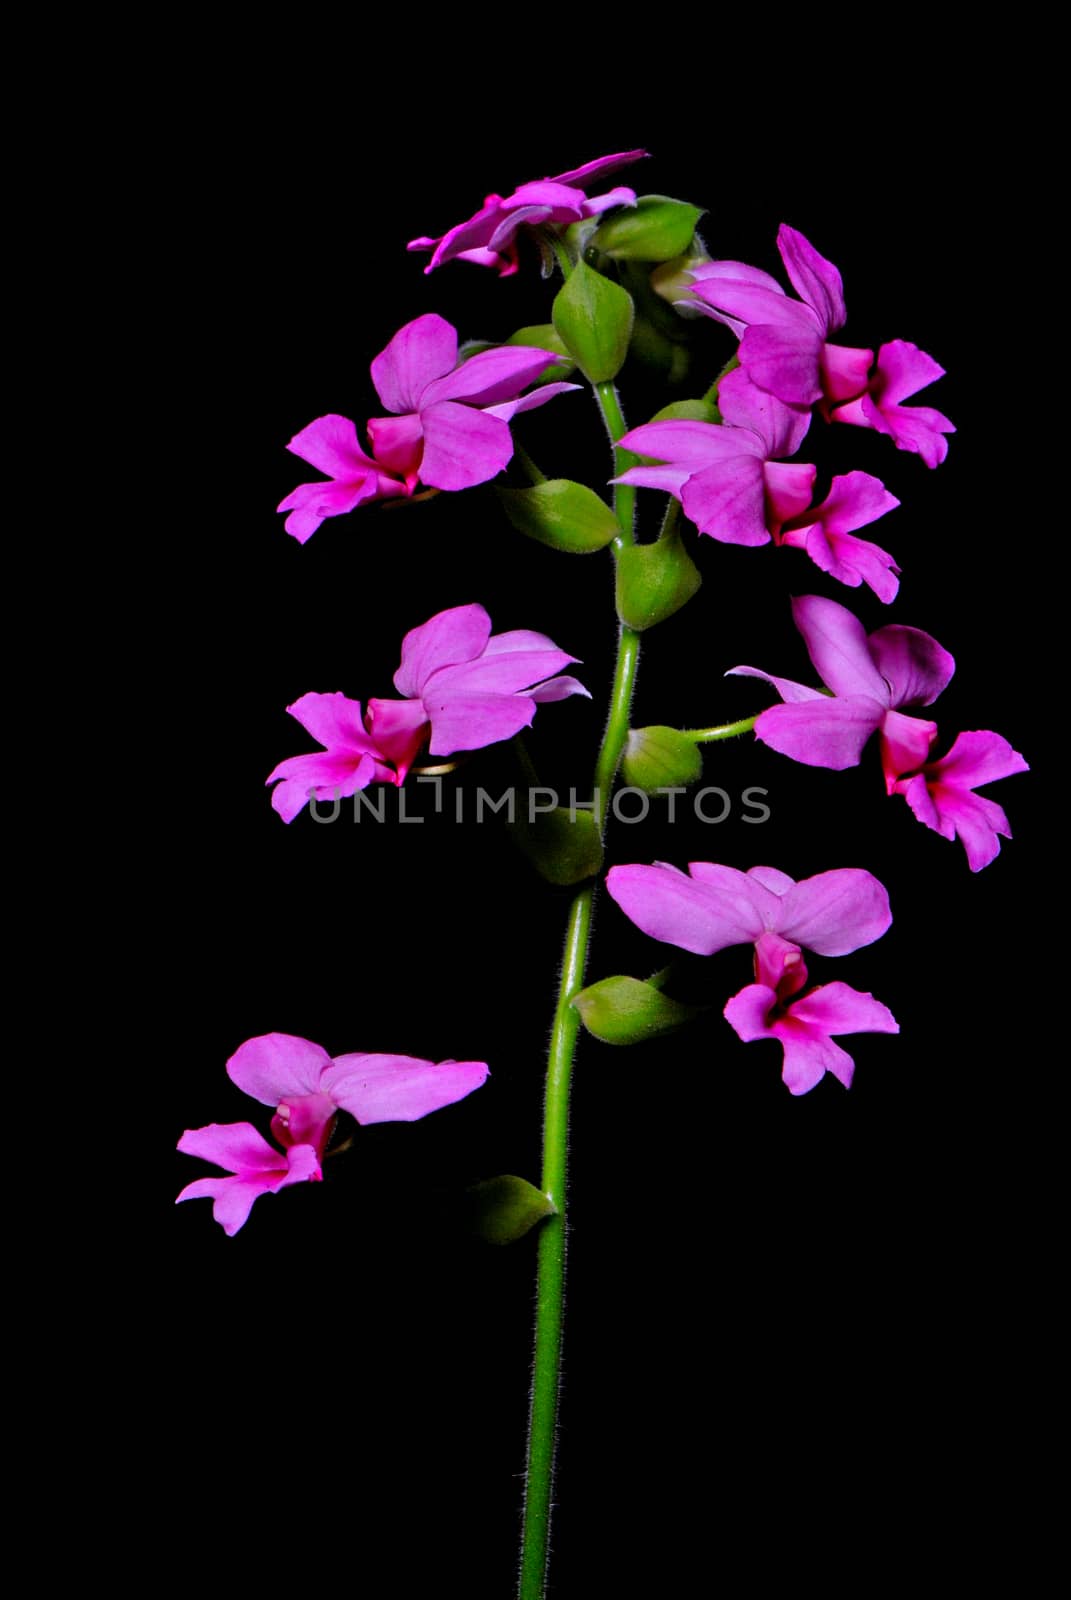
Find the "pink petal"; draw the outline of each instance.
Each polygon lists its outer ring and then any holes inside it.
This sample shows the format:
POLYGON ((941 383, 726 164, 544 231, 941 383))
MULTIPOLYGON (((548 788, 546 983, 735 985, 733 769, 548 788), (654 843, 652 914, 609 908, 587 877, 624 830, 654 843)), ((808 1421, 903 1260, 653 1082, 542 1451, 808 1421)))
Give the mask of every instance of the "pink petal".
POLYGON ((467 254, 471 251, 485 246, 501 214, 502 196, 490 195, 477 213, 451 229, 437 241, 426 236, 411 242, 407 248, 413 250, 434 247, 434 252, 428 266, 424 268, 425 276, 446 260, 467 254))
POLYGON ((1029 769, 1025 760, 1002 736, 990 731, 962 732, 945 756, 930 764, 926 772, 943 785, 971 789, 1029 769))
POLYGON ((596 160, 546 181, 560 184, 585 186, 585 179, 602 176, 617 171, 642 159, 647 158, 649 153, 642 149, 634 149, 629 151, 613 154, 596 160))
POLYGON ((756 983, 745 987, 729 1000, 722 1013, 744 1043, 774 1036, 769 1019, 777 1004, 777 996, 775 990, 763 984, 756 983))
POLYGON ((814 310, 824 335, 843 327, 846 317, 841 275, 836 267, 819 253, 801 233, 783 223, 778 232, 778 248, 790 280, 802 300, 814 310))
POLYGON ((329 1096, 323 1093, 287 1096, 280 1101, 271 1123, 272 1133, 284 1149, 305 1145, 311 1145, 317 1153, 322 1154, 335 1121, 336 1106, 329 1096))
POLYGON ((820 368, 821 334, 813 325, 794 323, 785 326, 751 324, 745 331, 739 348, 740 360, 752 382, 791 405, 810 406, 821 398, 820 368))
POLYGON ((881 722, 884 708, 878 701, 863 696, 832 699, 821 697, 819 701, 774 706, 761 713, 755 724, 754 734, 772 748, 804 764, 842 770, 858 764, 865 744, 881 722))
POLYGON ((841 981, 816 988, 792 1002, 791 1011, 793 1019, 828 1035, 840 1035, 864 1032, 899 1033, 899 1026, 889 1009, 870 994, 857 991, 841 981))
MULTIPOLYGON (((338 414, 328 414, 314 420, 291 439, 286 448, 333 479, 349 480, 363 476, 368 469, 375 470, 375 463, 362 450, 358 442, 355 424, 349 419, 338 414)), ((286 509, 285 502, 279 509, 286 509)))
POLYGON ((446 609, 407 633, 402 641, 401 664, 393 679, 394 685, 400 694, 419 698, 425 683, 432 673, 442 667, 476 658, 483 652, 491 634, 491 621, 485 609, 477 603, 446 609))
POLYGON ((763 469, 769 526, 779 529, 784 523, 802 515, 810 505, 817 468, 810 464, 789 464, 767 461, 763 469))
POLYGON ((929 705, 940 695, 955 672, 955 660, 934 638, 921 630, 891 623, 871 634, 868 641, 869 653, 878 671, 889 686, 890 704, 895 708, 907 705, 929 705))
POLYGON ((230 1173, 272 1171, 286 1167, 286 1157, 266 1141, 251 1123, 242 1122, 234 1124, 212 1124, 199 1129, 185 1131, 178 1142, 177 1150, 213 1163, 230 1173))
POLYGON ((1011 839, 1012 834, 1005 812, 995 802, 967 791, 939 784, 932 787, 931 791, 942 826, 937 830, 949 838, 949 824, 964 845, 971 871, 976 873, 987 865, 1000 853, 999 835, 1011 839))
POLYGON ((702 533, 708 534, 719 541, 754 547, 769 542, 771 536, 766 524, 765 480, 762 462, 749 455, 740 455, 700 471, 686 481, 681 491, 681 500, 685 512, 702 533))
POLYGON ((758 917, 762 927, 768 930, 777 927, 781 912, 780 894, 767 886, 761 872, 742 872, 738 869, 721 864, 693 860, 687 865, 692 878, 716 895, 723 910, 728 906, 734 907, 732 914, 750 925, 754 917, 758 917))
POLYGON ((635 467, 608 481, 615 484, 629 484, 664 491, 679 499, 684 485, 693 472, 694 468, 684 465, 664 465, 635 467))
POLYGON ((857 618, 843 606, 822 597, 810 595, 792 599, 792 608, 794 621, 805 642, 810 657, 823 682, 839 696, 866 695, 885 705, 889 704, 889 690, 881 671, 872 658, 865 632, 857 618))
POLYGON ((846 1087, 850 1087, 854 1073, 854 1063, 849 1055, 830 1038, 800 1026, 794 1026, 791 1014, 774 1025, 773 1032, 784 1048, 782 1079, 794 1097, 811 1091, 828 1071, 846 1087))
POLYGON ((536 708, 534 700, 526 695, 469 692, 458 694, 429 690, 424 695, 424 704, 431 721, 430 754, 448 755, 458 751, 478 749, 511 738, 533 722, 536 708))
POLYGON ((620 446, 656 460, 691 466, 693 470, 700 470, 716 463, 746 455, 761 457, 764 450, 762 440, 751 426, 741 430, 696 420, 665 420, 642 425, 629 431, 621 439, 620 446))
POLYGON ((458 490, 475 486, 494 477, 507 465, 513 454, 513 442, 508 425, 499 419, 455 402, 437 403, 421 413, 425 444, 420 478, 425 484, 444 490, 458 490))
POLYGON ((560 359, 556 352, 525 346, 502 346, 497 348, 480 352, 461 363, 456 370, 428 385, 422 398, 422 409, 446 400, 461 400, 472 406, 483 407, 510 400, 560 359))
POLYGON ((900 779, 893 789, 904 797, 916 818, 927 827, 949 840, 955 838, 955 827, 952 818, 939 812, 924 775, 920 773, 909 779, 900 779))
POLYGON ((563 393, 579 391, 583 386, 562 381, 544 384, 530 393, 505 403, 484 407, 484 414, 508 422, 515 415, 539 408, 550 400, 563 393))
POLYGON ((748 869, 747 876, 753 878, 781 898, 797 882, 787 874, 777 869, 761 865, 748 869))
POLYGON ((584 217, 597 216, 612 208, 622 206, 633 206, 637 203, 635 191, 627 187, 619 186, 602 195, 583 201, 582 212, 584 217))
POLYGON ((768 931, 755 943, 754 960, 756 981, 763 985, 769 985, 775 989, 781 1003, 804 987, 808 978, 808 970, 798 945, 768 931))
POLYGON ((361 753, 375 749, 365 727, 360 703, 350 699, 340 692, 326 693, 309 692, 301 697, 286 709, 309 733, 328 749, 361 753))
POLYGON ((403 476, 411 488, 419 477, 423 451, 423 431, 419 414, 414 412, 403 416, 369 419, 367 429, 378 459, 393 472, 403 476))
POLYGON ((725 422, 735 427, 747 427, 757 433, 764 443, 765 454, 769 459, 794 455, 810 427, 811 413, 807 407, 789 406, 775 395, 757 387, 745 369, 740 367, 721 380, 718 389, 718 407, 725 422))
POLYGON ((782 533, 780 542, 785 546, 803 549, 821 570, 848 586, 857 587, 863 582, 867 583, 880 600, 889 604, 899 591, 898 567, 893 557, 877 545, 849 534, 830 534, 819 522, 810 527, 782 533))
POLYGON ((931 357, 914 344, 903 340, 896 340, 882 346, 879 351, 875 376, 871 383, 871 392, 882 409, 896 405, 946 374, 945 370, 931 357))
POLYGON ((324 1076, 323 1086, 338 1106, 347 1111, 362 1125, 388 1121, 413 1121, 465 1097, 486 1082, 490 1070, 485 1063, 472 1061, 435 1063, 402 1055, 368 1054, 355 1053, 339 1056, 324 1076))
POLYGON ((486 654, 474 661, 441 669, 426 681, 423 693, 426 704, 436 697, 451 698, 455 695, 477 692, 512 694, 548 678, 578 659, 553 647, 549 649, 534 649, 486 654))
POLYGON ((423 391, 434 380, 451 371, 456 366, 458 350, 456 330, 436 313, 428 313, 407 324, 397 332, 385 348, 373 361, 370 368, 373 383, 384 407, 390 412, 402 414, 420 411, 423 391))
POLYGON ((834 869, 801 881, 785 891, 781 903, 781 914, 775 926, 782 937, 821 955, 832 956, 847 954, 880 938, 888 930, 892 920, 887 890, 874 876, 864 869, 834 869))
POLYGON ((869 372, 874 360, 873 351, 865 348, 846 347, 825 343, 820 356, 821 379, 824 397, 830 403, 837 404, 847 401, 866 392, 869 372))
POLYGON ((727 883, 722 890, 687 875, 666 863, 651 866, 627 865, 612 868, 606 878, 606 889, 633 923, 651 937, 704 956, 738 943, 752 943, 765 929, 752 887, 727 883))
POLYGON ((908 716, 895 711, 887 711, 883 720, 881 736, 881 759, 888 793, 892 793, 897 779, 903 774, 912 772, 923 765, 938 731, 936 723, 908 716))
POLYGON ((833 478, 829 493, 817 511, 827 534, 841 534, 851 532, 878 519, 900 504, 879 479, 861 470, 833 478))
POLYGON ((416 755, 427 737, 430 725, 421 699, 398 700, 373 698, 368 703, 369 726, 373 731, 377 746, 396 768, 398 785, 403 782, 416 755))
POLYGON ((929 469, 934 469, 946 459, 948 451, 948 441, 943 435, 956 432, 954 425, 940 412, 928 407, 897 407, 885 406, 881 412, 885 427, 882 431, 888 432, 899 449, 919 454, 929 469))
POLYGON ((777 691, 784 702, 792 704, 802 704, 829 700, 823 692, 797 682, 766 673, 760 669, 747 666, 739 666, 727 671, 725 675, 751 676, 770 683, 777 691))
POLYGON ((739 338, 749 326, 758 325, 798 330, 809 329, 815 338, 820 338, 814 316, 808 309, 787 297, 782 289, 770 275, 740 263, 723 261, 707 263, 692 272, 691 301, 708 308, 715 318, 726 323, 739 338))
POLYGON ((262 1103, 275 1106, 287 1097, 320 1093, 322 1074, 332 1060, 319 1045, 300 1037, 277 1032, 252 1038, 243 1043, 227 1063, 227 1074, 240 1090, 262 1103))
POLYGON ((271 796, 272 806, 285 822, 293 821, 314 794, 317 799, 330 800, 348 798, 386 773, 386 769, 370 754, 316 752, 288 759, 280 763, 267 778, 266 783, 278 783, 271 796))
MULTIPOLYGON (((358 483, 320 482, 300 485, 278 505, 278 511, 291 511, 284 525, 286 532, 303 544, 308 540, 326 518, 349 513, 363 501, 375 497, 379 483, 388 481, 375 474, 370 474, 358 483)), ((404 486, 398 483, 396 493, 405 493, 404 486)))
POLYGON ((547 703, 556 702, 574 695, 580 695, 586 698, 592 698, 590 691, 578 680, 568 675, 559 675, 543 683, 534 685, 526 691, 527 697, 538 703, 547 703))

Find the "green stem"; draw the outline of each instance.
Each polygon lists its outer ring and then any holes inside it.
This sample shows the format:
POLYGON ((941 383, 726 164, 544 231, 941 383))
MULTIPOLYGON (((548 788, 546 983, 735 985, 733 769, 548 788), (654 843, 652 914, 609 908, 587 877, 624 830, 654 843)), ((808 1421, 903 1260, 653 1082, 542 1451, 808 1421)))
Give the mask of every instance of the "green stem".
POLYGON ((562 239, 556 229, 548 229, 545 234, 553 250, 564 278, 568 279, 573 269, 574 264, 562 239))
MULTIPOLYGON (((559 989, 549 1052, 545 1094, 542 1188, 557 1209, 542 1225, 538 1243, 536 1324, 523 1524, 519 1600, 545 1600, 560 1381, 566 1252, 566 1197, 569 1099, 572 1069, 580 1019, 571 999, 584 987, 595 887, 589 883, 574 896, 569 912, 559 989)), ((621 625, 608 720, 596 761, 594 813, 601 838, 604 834, 610 797, 626 742, 639 659, 640 634, 621 625)), ((613 441, 627 430, 612 383, 594 386, 613 441)), ((614 508, 623 529, 614 549, 631 542, 635 493, 619 485, 614 508)), ((616 451, 616 461, 633 459, 628 452, 616 451)))
POLYGON ((751 732, 754 728, 757 718, 760 712, 752 716, 735 722, 718 725, 709 728, 690 730, 680 730, 684 737, 696 743, 717 741, 732 738, 751 732))
POLYGON ((526 449, 514 438, 513 459, 529 478, 534 486, 547 481, 546 475, 540 470, 526 449))
MULTIPOLYGON (((619 476, 638 463, 639 457, 632 452, 618 447, 617 442, 627 431, 616 389, 611 379, 594 384, 595 394, 614 447, 614 476, 619 476)), ((621 535, 612 541, 612 548, 618 553, 626 544, 634 543, 634 525, 636 498, 635 485, 615 484, 613 492, 613 508, 622 529, 621 535)))

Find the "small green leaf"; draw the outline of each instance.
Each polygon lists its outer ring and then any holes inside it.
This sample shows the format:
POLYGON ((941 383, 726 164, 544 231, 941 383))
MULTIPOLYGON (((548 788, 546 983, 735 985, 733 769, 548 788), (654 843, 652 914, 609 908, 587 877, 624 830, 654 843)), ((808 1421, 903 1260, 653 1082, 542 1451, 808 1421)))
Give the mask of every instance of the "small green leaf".
POLYGON ((512 1175, 500 1175, 471 1186, 464 1192, 468 1205, 471 1230, 489 1243, 500 1245, 511 1243, 522 1237, 547 1216, 556 1214, 556 1208, 547 1195, 522 1178, 512 1175))
POLYGON ((521 489, 501 488, 497 494, 514 527, 529 537, 557 549, 575 553, 589 553, 603 548, 622 532, 612 509, 590 487, 565 479, 550 479, 531 488, 521 489))
POLYGON ((579 1011, 585 1028, 596 1037, 609 1044, 624 1045, 646 1041, 674 1031, 700 1015, 705 1008, 686 1005, 662 993, 650 983, 621 975, 604 979, 586 988, 573 997, 571 1004, 579 1011))
POLYGON ((695 743, 679 730, 663 725, 653 725, 638 729, 630 729, 622 762, 623 777, 628 785, 653 793, 661 789, 690 784, 702 775, 702 756, 695 743))
POLYGON ((667 420, 696 420, 716 424, 721 422, 721 417, 717 408, 710 401, 701 398, 681 400, 667 404, 649 420, 653 422, 667 420))
POLYGON ((634 316, 633 302, 625 290, 589 267, 582 260, 576 266, 554 300, 552 311, 553 323, 568 351, 591 382, 596 383, 614 378, 626 359, 634 316))
POLYGON ((661 195, 647 195, 639 198, 634 207, 620 210, 601 224, 591 240, 593 247, 613 259, 664 262, 685 252, 691 243, 697 221, 704 213, 702 208, 661 195))
POLYGON ((525 816, 523 798, 521 813, 510 828, 519 847, 539 873, 550 882, 559 885, 573 885, 595 875, 601 870, 603 854, 598 828, 592 811, 578 809, 574 811, 561 807, 525 816))
POLYGON ((637 631, 642 631, 664 621, 685 605, 699 589, 703 580, 675 530, 653 544, 628 546, 618 553, 616 591, 618 615, 625 624, 637 631))

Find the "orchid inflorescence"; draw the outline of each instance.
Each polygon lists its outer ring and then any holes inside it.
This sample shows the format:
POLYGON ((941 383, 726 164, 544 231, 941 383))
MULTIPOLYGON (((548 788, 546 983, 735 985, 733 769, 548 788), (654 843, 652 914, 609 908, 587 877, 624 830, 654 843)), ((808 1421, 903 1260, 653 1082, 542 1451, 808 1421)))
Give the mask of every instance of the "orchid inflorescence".
MULTIPOLYGON (((610 720, 596 762, 593 812, 580 814, 582 849, 564 843, 565 825, 520 841, 545 877, 574 887, 547 1096, 566 1095, 577 1029, 620 1045, 681 1025, 685 1011, 654 983, 619 977, 585 981, 593 893, 602 868, 607 796, 624 759, 633 783, 644 745, 655 754, 649 788, 695 781, 698 745, 751 729, 765 745, 803 765, 839 771, 858 765, 875 733, 887 795, 901 795, 926 828, 963 843, 972 872, 990 864, 1010 831, 1003 809, 974 790, 1027 768, 1022 756, 994 731, 964 731, 947 743, 927 712, 953 677, 954 659, 926 631, 896 622, 868 633, 850 609, 823 594, 794 599, 792 616, 820 683, 814 686, 746 665, 726 670, 770 685, 779 700, 752 718, 706 730, 627 727, 641 633, 690 602, 700 585, 678 522, 719 543, 796 550, 829 580, 894 601, 901 568, 892 555, 858 533, 901 504, 872 473, 849 468, 816 496, 817 466, 799 458, 814 423, 872 429, 934 469, 946 459, 952 422, 927 404, 904 404, 943 375, 934 359, 903 338, 867 350, 831 341, 848 320, 840 272, 800 232, 783 224, 776 240, 795 298, 767 271, 710 255, 695 227, 697 207, 603 182, 646 156, 632 149, 487 199, 471 218, 408 249, 431 252, 427 275, 456 259, 514 276, 536 243, 547 276, 557 264, 563 277, 548 324, 499 345, 459 346, 457 330, 436 313, 423 313, 397 331, 370 366, 383 412, 358 426, 336 413, 315 418, 288 447, 325 477, 298 486, 281 502, 287 532, 303 544, 328 520, 428 491, 456 493, 489 483, 518 458, 533 481, 501 490, 501 504, 520 531, 564 552, 613 550, 621 631, 610 720), (614 442, 613 505, 595 487, 543 476, 514 445, 516 419, 583 386, 592 385, 614 442), (641 360, 654 339, 680 346, 697 319, 721 323, 737 343, 699 397, 675 401, 649 421, 627 428, 613 383, 630 350, 641 360), (669 496, 659 538, 637 543, 633 510, 637 488, 669 496)), ((779 869, 698 862, 613 865, 605 887, 624 915, 650 938, 708 958, 736 944, 752 948, 752 979, 726 1001, 723 1015, 740 1040, 778 1042, 785 1085, 799 1096, 829 1073, 847 1088, 855 1069, 838 1036, 900 1031, 887 1005, 839 980, 811 986, 806 956, 839 959, 881 938, 893 920, 885 887, 862 866, 835 867, 798 882, 779 869)), ((542 631, 493 632, 488 610, 476 602, 443 610, 405 634, 392 697, 306 692, 287 710, 323 748, 281 761, 269 775, 274 809, 289 824, 311 800, 353 796, 373 783, 402 786, 423 749, 436 759, 512 741, 532 724, 537 707, 590 692, 564 669, 577 661, 542 631)), ((178 1148, 221 1166, 226 1176, 195 1179, 178 1198, 210 1197, 228 1235, 241 1229, 257 1196, 319 1179, 339 1114, 361 1123, 414 1120, 465 1098, 488 1078, 485 1062, 426 1061, 405 1055, 329 1055, 308 1040, 272 1033, 245 1042, 226 1065, 233 1083, 272 1110, 273 1147, 249 1122, 186 1131, 178 1148)), ((540 1197, 540 1303, 561 1293, 565 1117, 549 1119, 540 1197)), ((521 1596, 543 1595, 550 1472, 529 1480, 521 1596)), ((560 1348, 536 1357, 531 1439, 553 1437, 560 1348)))

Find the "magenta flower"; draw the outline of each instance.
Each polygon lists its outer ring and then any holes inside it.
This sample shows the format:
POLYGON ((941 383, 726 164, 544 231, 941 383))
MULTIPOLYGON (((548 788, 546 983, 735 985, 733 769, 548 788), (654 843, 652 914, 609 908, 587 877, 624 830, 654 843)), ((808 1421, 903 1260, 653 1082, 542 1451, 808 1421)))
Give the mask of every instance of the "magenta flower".
POLYGON ((966 850, 970 869, 976 873, 991 862, 1000 852, 999 836, 1013 837, 1005 813, 999 805, 972 792, 977 787, 1029 769, 1023 757, 1002 736, 990 731, 962 732, 946 755, 922 767, 921 771, 895 780, 892 790, 904 796, 917 819, 949 841, 958 836, 966 850))
POLYGON ((285 1146, 311 1146, 322 1159, 338 1110, 348 1111, 360 1124, 415 1120, 464 1098, 484 1083, 490 1071, 485 1063, 472 1061, 435 1063, 407 1056, 357 1053, 331 1059, 319 1045, 297 1036, 273 1033, 245 1041, 227 1063, 227 1073, 237 1087, 257 1101, 275 1107, 271 1125, 274 1136, 285 1146))
POLYGON ((807 979, 807 967, 801 960, 788 970, 778 985, 760 982, 745 987, 726 1004, 724 1015, 744 1043, 772 1037, 782 1045, 784 1054, 782 1079, 794 1096, 812 1090, 828 1070, 847 1088, 854 1074, 854 1060, 835 1042, 833 1036, 863 1032, 899 1033, 899 1026, 887 1007, 869 994, 862 993, 839 981, 799 993, 807 979))
POLYGON ((617 188, 589 199, 585 191, 590 180, 618 170, 648 155, 641 149, 604 157, 553 178, 524 184, 508 197, 490 194, 478 212, 437 239, 425 236, 409 242, 409 251, 433 250, 432 258, 425 270, 425 275, 452 258, 498 268, 499 276, 513 275, 518 269, 516 236, 520 228, 544 225, 562 227, 620 205, 634 206, 636 199, 633 189, 617 188))
POLYGON ((559 359, 554 352, 523 346, 499 346, 459 362, 456 330, 442 318, 430 312, 404 326, 372 363, 370 375, 383 406, 395 416, 369 420, 368 431, 378 462, 403 479, 410 491, 418 479, 429 486, 453 492, 491 480, 512 459, 513 445, 508 422, 515 414, 541 406, 556 395, 580 387, 572 383, 550 383, 521 398, 519 392, 559 359))
POLYGON ((622 436, 621 446, 666 463, 631 467, 616 481, 667 490, 681 501, 686 514, 703 532, 722 542, 755 546, 767 543, 783 522, 801 513, 810 503, 817 468, 808 464, 785 464, 780 458, 794 454, 809 428, 809 414, 757 389, 742 371, 735 371, 719 385, 719 407, 728 426, 693 420, 661 421, 643 425, 622 436))
POLYGON ((803 550, 821 570, 847 586, 857 587, 864 581, 885 604, 894 600, 899 588, 899 568, 892 556, 874 543, 855 537, 853 530, 873 522, 901 504, 878 479, 860 470, 833 478, 828 496, 821 504, 792 518, 776 535, 777 544, 803 550))
POLYGON ((179 1151, 211 1161, 231 1176, 202 1178, 189 1183, 178 1195, 176 1203, 203 1197, 214 1199, 213 1216, 231 1237, 244 1225, 255 1199, 294 1183, 322 1180, 319 1153, 310 1143, 291 1144, 283 1151, 275 1150, 248 1122, 227 1125, 214 1124, 184 1132, 178 1144, 179 1151))
POLYGON ((833 420, 871 428, 890 436, 899 449, 917 453, 932 470, 947 457, 948 444, 944 434, 956 432, 954 425, 939 411, 926 406, 904 407, 901 402, 944 375, 944 368, 911 342, 897 340, 880 347, 876 367, 863 393, 831 413, 833 420))
POLYGON ((788 276, 801 299, 791 300, 771 275, 736 261, 717 261, 701 264, 691 270, 692 285, 688 304, 698 304, 707 314, 728 325, 740 340, 739 359, 753 383, 789 404, 809 406, 821 401, 823 408, 857 397, 866 389, 873 351, 830 344, 827 336, 844 325, 846 316, 840 272, 796 230, 782 223, 777 242, 788 276))
POLYGON ((346 798, 375 781, 401 785, 418 750, 430 738, 430 752, 437 756, 481 748, 509 738, 533 722, 537 705, 588 692, 580 682, 560 670, 577 659, 558 648, 548 636, 525 629, 492 635, 490 617, 482 606, 474 604, 445 610, 406 634, 394 683, 404 699, 370 699, 363 718, 360 703, 339 694, 306 694, 287 709, 326 749, 282 761, 266 781, 278 784, 271 801, 285 822, 291 822, 312 795, 319 799, 346 798))
POLYGON ((369 457, 358 444, 355 424, 344 416, 329 414, 315 420, 293 437, 286 448, 329 476, 330 480, 301 484, 280 503, 277 510, 291 512, 284 525, 286 531, 303 544, 327 517, 348 513, 361 504, 375 500, 408 495, 411 489, 381 463, 369 457))
POLYGON ((892 923, 888 894, 881 883, 864 869, 835 869, 798 882, 779 870, 760 866, 745 872, 723 865, 693 861, 687 874, 666 863, 615 866, 607 875, 607 890, 632 922, 650 936, 696 954, 709 955, 735 944, 754 944, 757 977, 775 987, 799 964, 801 947, 829 956, 845 955, 880 938, 892 923))
POLYGON ((882 764, 890 794, 899 775, 922 766, 937 731, 937 724, 903 714, 899 707, 931 704, 948 684, 954 672, 955 661, 930 635, 911 627, 888 625, 867 636, 855 615, 832 600, 812 595, 792 600, 793 616, 815 667, 830 693, 741 665, 727 674, 760 677, 774 686, 785 703, 762 712, 755 724, 755 734, 772 748, 804 764, 841 770, 858 764, 866 742, 880 728, 882 764))

